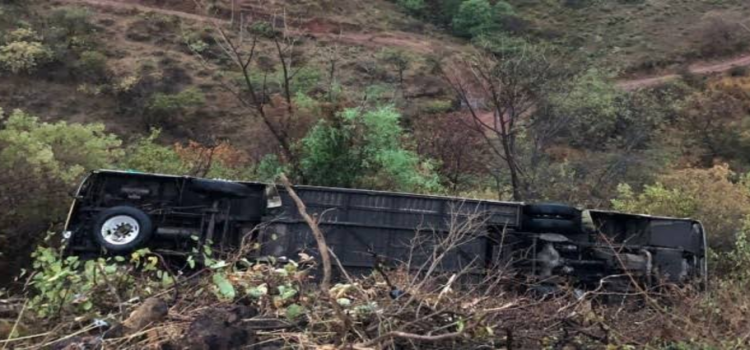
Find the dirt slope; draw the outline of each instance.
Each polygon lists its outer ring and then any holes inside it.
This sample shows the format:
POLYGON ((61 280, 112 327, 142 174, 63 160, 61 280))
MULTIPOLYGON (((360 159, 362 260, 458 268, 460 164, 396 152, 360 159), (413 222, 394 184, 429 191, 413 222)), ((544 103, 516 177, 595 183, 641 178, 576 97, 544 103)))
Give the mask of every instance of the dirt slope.
MULTIPOLYGON (((465 49, 465 45, 450 43, 419 34, 400 31, 392 31, 371 33, 336 32, 335 25, 313 20, 303 26, 304 34, 312 36, 319 40, 336 42, 344 44, 362 46, 373 48, 398 48, 422 54, 453 52, 457 52, 465 49)), ((60 3, 73 3, 124 10, 135 10, 143 12, 153 12, 199 22, 212 22, 229 23, 227 21, 196 14, 142 5, 135 1, 119 0, 56 0, 60 3)), ((741 56, 713 63, 698 63, 689 67, 689 71, 695 74, 712 74, 724 72, 736 67, 750 66, 750 53, 741 56)), ((627 91, 656 86, 678 78, 678 74, 671 73, 634 79, 621 80, 616 84, 627 91)))
MULTIPOLYGON (((421 54, 426 54, 450 51, 459 51, 463 48, 462 44, 446 42, 442 40, 436 40, 428 36, 400 31, 391 31, 371 33, 363 32, 346 32, 338 30, 336 24, 317 20, 313 20, 303 24, 298 34, 308 35, 322 41, 330 41, 344 44, 378 48, 383 47, 398 48, 421 54)), ((60 3, 79 4, 121 10, 134 10, 142 12, 152 12, 199 22, 217 23, 228 24, 230 21, 192 13, 148 6, 140 4, 136 1, 118 0, 56 0, 60 3)))
MULTIPOLYGON (((720 73, 728 71, 736 67, 745 67, 750 66, 750 54, 746 54, 741 56, 721 61, 710 63, 698 63, 690 66, 689 71, 694 74, 706 75, 720 73)), ((675 79, 679 78, 679 74, 667 74, 630 80, 623 80, 617 83, 622 88, 628 90, 633 90, 651 87, 659 85, 675 79)))

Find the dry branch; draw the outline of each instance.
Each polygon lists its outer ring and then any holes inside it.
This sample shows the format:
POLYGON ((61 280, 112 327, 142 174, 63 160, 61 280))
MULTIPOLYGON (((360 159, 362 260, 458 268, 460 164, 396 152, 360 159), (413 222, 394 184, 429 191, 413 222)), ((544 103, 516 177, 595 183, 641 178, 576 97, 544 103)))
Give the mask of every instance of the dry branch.
POLYGON ((328 300, 337 317, 343 322, 345 331, 351 327, 352 321, 344 312, 336 300, 330 296, 332 268, 328 246, 316 219, 310 216, 307 212, 305 204, 295 192, 289 179, 282 173, 280 179, 285 188, 297 206, 298 211, 310 228, 316 241, 322 262, 324 275, 321 282, 322 296, 324 299, 328 300))

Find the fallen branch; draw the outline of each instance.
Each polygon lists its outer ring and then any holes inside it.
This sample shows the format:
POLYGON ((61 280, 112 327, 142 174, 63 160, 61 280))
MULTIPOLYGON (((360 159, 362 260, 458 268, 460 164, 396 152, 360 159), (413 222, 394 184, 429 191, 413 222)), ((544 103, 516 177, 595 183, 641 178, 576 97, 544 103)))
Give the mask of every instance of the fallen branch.
POLYGON ((323 296, 329 303, 339 319, 343 322, 345 331, 351 328, 352 321, 344 312, 338 302, 330 297, 331 267, 331 260, 327 243, 316 219, 312 217, 307 213, 306 206, 294 190, 290 181, 284 174, 280 174, 280 179, 285 188, 295 203, 299 213, 308 225, 311 230, 316 241, 321 258, 323 267, 323 279, 321 282, 321 288, 323 291, 323 296))
POLYGON ((12 327, 7 339, 5 341, 3 345, 2 349, 6 349, 7 345, 12 339, 16 332, 18 326, 22 318, 28 304, 28 300, 25 300, 21 310, 18 315, 12 327))
POLYGON ((323 267, 323 279, 321 282, 322 289, 326 291, 330 290, 331 273, 332 267, 328 247, 323 234, 319 227, 317 220, 312 217, 307 213, 306 206, 296 193, 287 177, 283 174, 280 174, 280 179, 285 188, 295 203, 297 207, 299 214, 303 218, 310 228, 316 241, 321 258, 323 267))
MULTIPOLYGON (((355 349, 368 349, 381 343, 397 338, 427 342, 435 342, 460 337, 468 330, 473 328, 481 324, 487 316, 488 316, 493 312, 503 311, 512 307, 517 304, 511 302, 500 307, 487 310, 482 313, 482 315, 475 317, 473 321, 468 322, 466 326, 459 330, 454 332, 436 335, 422 335, 403 331, 406 325, 401 327, 401 330, 392 331, 379 336, 361 345, 355 345, 355 349)), ((424 319, 430 318, 429 317, 423 318, 424 319)))

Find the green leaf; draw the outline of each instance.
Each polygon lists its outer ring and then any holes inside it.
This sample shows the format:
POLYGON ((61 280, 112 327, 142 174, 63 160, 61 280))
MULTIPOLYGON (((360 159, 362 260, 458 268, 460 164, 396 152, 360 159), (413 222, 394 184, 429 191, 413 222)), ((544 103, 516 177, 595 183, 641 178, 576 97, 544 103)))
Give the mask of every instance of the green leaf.
POLYGON ((236 294, 234 286, 229 282, 223 274, 219 273, 213 273, 212 280, 214 284, 218 289, 220 295, 223 299, 232 300, 235 298, 236 294))
POLYGON ((88 311, 92 309, 93 305, 94 304, 90 301, 86 301, 86 302, 82 304, 82 306, 83 310, 88 311))
POLYGON ((125 258, 121 256, 116 256, 114 257, 115 261, 120 262, 124 262, 125 260, 125 258))
POLYGON ((303 314, 305 313, 305 309, 301 306, 297 304, 292 304, 287 307, 285 313, 288 320, 294 320, 299 317, 303 314))
POLYGON ((229 265, 224 260, 220 260, 210 265, 211 270, 212 269, 220 269, 225 267, 229 265))
POLYGON ((193 257, 191 256, 189 256, 187 260, 188 266, 192 269, 196 268, 195 267, 195 261, 193 257))
POLYGON ((282 285, 278 287, 279 295, 282 300, 287 300, 292 298, 297 295, 297 292, 293 287, 282 285))
POLYGON ((284 268, 289 274, 293 274, 296 272, 297 272, 298 265, 296 262, 292 261, 289 262, 289 263, 284 266, 284 268))
POLYGON ((268 294, 268 289, 266 284, 265 283, 258 286, 251 288, 247 290, 247 294, 254 298, 259 298, 263 296, 268 294))
POLYGON ((457 331, 460 332, 464 330, 465 326, 465 320, 463 319, 459 319, 457 323, 457 331))

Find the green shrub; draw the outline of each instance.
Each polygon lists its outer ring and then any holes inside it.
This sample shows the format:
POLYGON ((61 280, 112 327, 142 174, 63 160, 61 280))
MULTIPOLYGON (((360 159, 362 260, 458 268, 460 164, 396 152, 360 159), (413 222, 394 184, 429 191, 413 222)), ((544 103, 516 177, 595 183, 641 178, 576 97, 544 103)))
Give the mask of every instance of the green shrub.
POLYGON ((471 37, 479 34, 482 30, 486 29, 487 25, 492 21, 492 7, 488 0, 467 0, 461 4, 458 12, 453 19, 453 30, 457 35, 465 37, 471 37))
POLYGON ((189 108, 202 106, 205 102, 205 99, 202 93, 198 90, 194 88, 190 88, 175 94, 170 94, 158 93, 154 95, 149 106, 149 110, 155 113, 170 114, 189 108))
POLYGON ((184 33, 183 36, 183 40, 190 50, 191 51, 199 54, 203 54, 211 48, 209 42, 212 38, 209 30, 205 29, 201 31, 190 30, 184 33))
MULTIPOLYGON (((40 246, 32 255, 34 259, 33 266, 34 273, 29 282, 33 295, 29 301, 28 308, 42 318, 56 318, 63 314, 78 315, 88 313, 100 314, 97 316, 105 316, 107 311, 116 310, 116 305, 123 300, 129 300, 134 297, 148 295, 146 291, 152 289, 146 285, 139 285, 136 289, 133 276, 129 273, 133 265, 122 264, 126 259, 122 257, 104 258, 83 261, 76 256, 63 258, 56 249, 40 246), (114 290, 118 295, 112 295, 114 290)), ((158 258, 154 257, 145 263, 144 270, 157 271, 158 258)), ((159 275, 164 278, 163 283, 165 287, 172 284, 171 274, 160 271, 159 275)), ((146 255, 147 251, 134 252, 132 257, 146 255)))
POLYGON ((48 21, 49 25, 44 33, 46 42, 52 49, 57 60, 64 60, 70 52, 78 53, 87 50, 91 50, 96 47, 95 32, 95 27, 91 20, 91 13, 87 8, 81 7, 63 7, 54 11, 49 17, 48 21))
POLYGON ((406 149, 402 143, 403 131, 399 125, 400 115, 391 107, 384 107, 371 111, 364 111, 357 109, 350 109, 343 112, 333 121, 321 120, 301 142, 302 152, 301 166, 306 179, 315 185, 372 188, 405 191, 422 191, 439 189, 438 178, 434 173, 429 163, 422 161, 416 153, 406 149))
POLYGON ((454 33, 457 35, 469 38, 500 30, 500 26, 504 18, 513 15, 513 7, 509 4, 503 1, 499 1, 492 6, 488 0, 468 0, 462 3, 452 22, 454 33))
POLYGON ((431 100, 424 105, 424 111, 429 114, 433 114, 446 113, 450 111, 454 108, 454 101, 448 100, 438 99, 436 100, 431 100))
POLYGON ((567 7, 575 8, 576 9, 580 9, 591 6, 596 0, 563 0, 563 5, 567 7))
POLYGON ((288 167, 284 165, 277 155, 273 154, 265 155, 257 165, 255 170, 256 178, 261 181, 273 182, 278 178, 280 174, 285 173, 289 173, 288 167))
POLYGON ((409 12, 415 15, 421 15, 425 9, 426 5, 424 0, 398 0, 398 4, 405 8, 409 12))
POLYGON ((0 151, 0 165, 4 168, 23 170, 25 175, 29 177, 39 174, 50 174, 68 184, 72 184, 86 171, 106 167, 119 157, 123 153, 118 149, 122 142, 114 135, 105 133, 105 128, 103 124, 69 124, 63 121, 55 123, 40 122, 37 118, 16 109, 7 119, 3 120, 3 126, 0 130, 0 144, 4 146, 0 151))
POLYGON ((6 34, 3 39, 3 42, 7 43, 14 42, 22 41, 33 42, 37 42, 41 41, 41 37, 39 36, 37 32, 32 29, 28 28, 18 28, 6 34))
POLYGON ((378 58, 383 61, 389 65, 396 71, 398 78, 399 83, 403 85, 404 77, 404 73, 408 70, 412 63, 413 57, 406 52, 402 50, 390 49, 385 49, 378 54, 378 58))
POLYGON ((84 51, 75 64, 75 70, 77 75, 89 81, 103 81, 107 80, 109 76, 109 72, 107 64, 107 57, 103 54, 97 51, 84 51))
POLYGON ((171 174, 184 174, 189 172, 190 170, 186 163, 182 161, 178 154, 173 147, 158 144, 156 141, 160 133, 160 129, 152 129, 149 136, 140 138, 126 149, 125 155, 118 164, 120 168, 144 172, 171 174))
POLYGON ((166 126, 175 122, 177 117, 187 117, 190 112, 201 107, 205 104, 205 98, 202 92, 195 88, 190 88, 174 94, 157 93, 151 97, 146 109, 145 117, 144 121, 148 127, 157 126, 166 126))
POLYGON ((750 188, 745 184, 732 181, 734 175, 726 165, 707 169, 687 169, 660 176, 656 184, 647 186, 639 193, 634 192, 630 186, 622 185, 618 188, 619 196, 611 202, 616 210, 628 212, 677 217, 689 217, 702 221, 708 233, 709 246, 718 251, 729 251, 734 247, 738 233, 744 221, 750 214, 750 188))
POLYGON ((456 13, 458 12, 463 0, 438 0, 437 4, 434 8, 434 16, 439 25, 450 26, 456 13))
POLYGON ((3 69, 11 72, 15 74, 22 73, 31 73, 35 71, 45 64, 52 60, 52 53, 46 46, 39 42, 18 41, 14 41, 0 47, 0 65, 3 69))
POLYGON ((83 125, 63 122, 45 123, 17 109, 5 118, 0 110, 0 184, 0 207, 5 208, 0 219, 0 268, 4 272, 0 276, 0 284, 8 281, 27 260, 31 251, 40 238, 39 234, 64 221, 70 201, 70 192, 87 170, 110 167, 122 155, 120 139, 104 132, 104 125, 99 124, 83 125))
POLYGON ((735 243, 733 249, 725 254, 719 254, 724 259, 719 259, 719 270, 728 273, 731 280, 737 282, 745 284, 750 283, 750 216, 744 218, 741 226, 738 231, 735 243))
POLYGON ((80 36, 85 36, 94 33, 95 27, 91 20, 92 14, 90 10, 84 7, 64 7, 56 10, 52 13, 49 19, 51 26, 62 29, 65 35, 69 38, 80 36))
POLYGON ((575 79, 570 89, 552 97, 550 102, 554 106, 555 112, 562 117, 571 120, 566 124, 570 134, 571 144, 577 147, 587 147, 591 149, 600 148, 619 132, 618 127, 623 124, 621 116, 623 108, 622 101, 627 95, 619 89, 606 76, 595 70, 589 70, 575 79))
POLYGON ((504 33, 495 33, 491 34, 482 34, 472 38, 472 42, 477 46, 495 54, 502 56, 513 56, 526 50, 531 44, 525 39, 520 37, 508 35, 504 33))

